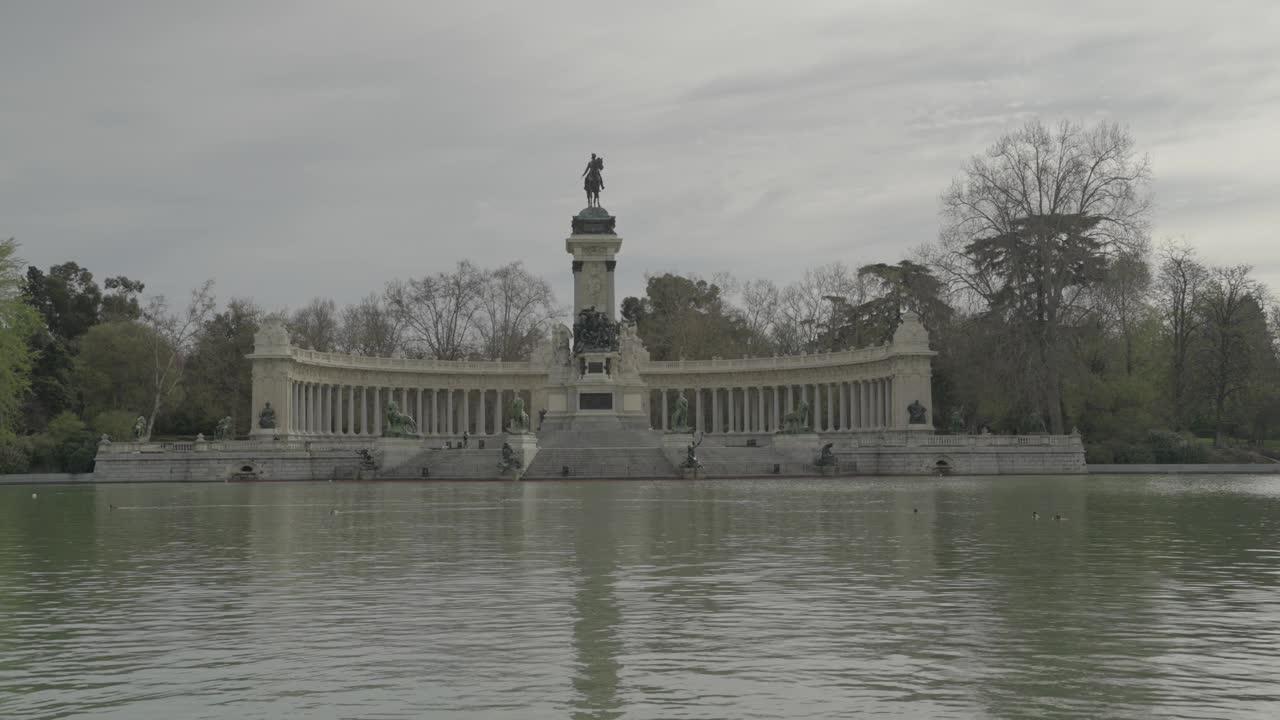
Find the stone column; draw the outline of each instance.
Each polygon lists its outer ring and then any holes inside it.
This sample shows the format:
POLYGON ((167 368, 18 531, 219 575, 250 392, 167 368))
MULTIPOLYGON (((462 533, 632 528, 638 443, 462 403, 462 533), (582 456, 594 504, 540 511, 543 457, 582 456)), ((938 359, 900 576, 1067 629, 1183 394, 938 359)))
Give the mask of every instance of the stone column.
POLYGON ((887 378, 884 382, 885 392, 885 424, 888 428, 897 426, 896 419, 896 407, 897 403, 893 393, 893 384, 892 379, 887 378))
POLYGON ((835 422, 835 408, 836 402, 835 385, 828 383, 824 385, 827 397, 827 427, 829 431, 833 431, 837 429, 835 422))
POLYGON ((662 415, 660 426, 663 431, 670 431, 670 417, 668 413, 668 390, 665 389, 660 390, 661 396, 660 411, 662 415))
POLYGON ((341 435, 343 430, 343 409, 342 404, 343 400, 342 393, 343 387, 340 385, 333 385, 334 410, 333 415, 333 435, 341 435))
POLYGON ((461 428, 463 432, 470 432, 470 388, 461 390, 461 399, 462 403, 461 414, 461 428))
POLYGON ((781 426, 781 407, 780 400, 782 392, 780 386, 774 385, 772 388, 772 429, 776 432, 781 426))
POLYGON ((379 438, 382 434, 383 428, 382 389, 380 386, 373 386, 373 404, 372 408, 373 418, 373 435, 379 438))
POLYGON ((884 411, 884 402, 883 381, 877 378, 874 385, 874 391, 875 407, 874 412, 876 420, 876 427, 883 428, 885 424, 884 411))
POLYGON ((736 387, 727 387, 728 405, 728 422, 727 433, 735 433, 739 431, 737 412, 736 387))
POLYGON ((486 399, 487 391, 483 388, 478 391, 479 398, 478 405, 477 435, 488 435, 486 419, 486 399))
POLYGON ((456 426, 454 414, 454 405, 453 398, 454 392, 453 387, 445 390, 446 409, 445 416, 445 426, 444 430, 445 434, 451 435, 456 434, 456 426))
MULTIPOLYGON (((820 385, 816 383, 812 385, 812 402, 810 403, 812 424, 811 429, 816 432, 821 430, 822 421, 820 397, 819 391, 820 385)), ((809 395, 809 386, 805 385, 805 393, 809 395)))
POLYGON ((331 384, 327 386, 326 395, 329 405, 326 415, 326 434, 333 435, 337 433, 338 429, 338 397, 337 386, 331 384))

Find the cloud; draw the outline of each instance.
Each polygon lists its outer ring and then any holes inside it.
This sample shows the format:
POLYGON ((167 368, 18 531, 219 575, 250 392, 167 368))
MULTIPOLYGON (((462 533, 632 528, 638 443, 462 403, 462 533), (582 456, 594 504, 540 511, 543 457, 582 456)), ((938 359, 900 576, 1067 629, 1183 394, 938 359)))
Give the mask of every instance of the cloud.
POLYGON ((590 151, 607 156, 605 201, 626 240, 619 266, 620 295, 642 292, 645 271, 730 272, 787 282, 817 263, 894 261, 938 232, 938 196, 968 157, 1027 116, 1127 122, 1156 169, 1156 235, 1185 236, 1213 263, 1254 262, 1270 285, 1280 288, 1271 200, 1280 188, 1274 127, 1280 124, 1280 9, 1268 2, 1140 7, 1087 2, 1045 10, 1018 3, 887 3, 652 2, 617 6, 550 0, 540 3, 379 3, 375 9, 343 3, 213 3, 197 7, 155 3, 28 3, 7 11, 0 38, 5 106, 0 112, 0 236, 17 235, 27 260, 43 266, 73 258, 101 277, 124 273, 173 296, 213 275, 223 297, 252 296, 268 307, 295 306, 318 294, 351 303, 391 279, 446 269, 464 257, 492 266, 515 258, 552 280, 563 300, 572 287, 562 241, 571 215, 584 204, 578 175, 590 151))

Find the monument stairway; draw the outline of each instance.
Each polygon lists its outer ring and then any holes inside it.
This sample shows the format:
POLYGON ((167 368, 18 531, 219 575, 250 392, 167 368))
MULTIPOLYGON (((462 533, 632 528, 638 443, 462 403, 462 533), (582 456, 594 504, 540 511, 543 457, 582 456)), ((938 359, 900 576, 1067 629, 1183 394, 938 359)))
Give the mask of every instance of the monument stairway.
POLYGON ((679 478, 679 473, 660 447, 604 447, 584 448, 542 447, 526 471, 524 479, 557 479, 561 478, 588 479, 604 479, 621 478, 640 479, 679 478), (568 475, 562 474, 565 467, 569 469, 568 475))
POLYGON ((704 444, 695 451, 702 466, 702 476, 727 478, 774 475, 773 470, 775 464, 779 466, 778 475, 806 475, 814 472, 804 463, 778 452, 773 447, 744 447, 720 446, 704 444))
POLYGON ((377 477, 385 479, 498 479, 500 475, 498 468, 501 458, 501 448, 478 449, 474 448, 460 449, 432 449, 420 451, 408 459, 392 467, 384 467, 378 471, 377 477), (425 467, 427 474, 422 473, 425 467))

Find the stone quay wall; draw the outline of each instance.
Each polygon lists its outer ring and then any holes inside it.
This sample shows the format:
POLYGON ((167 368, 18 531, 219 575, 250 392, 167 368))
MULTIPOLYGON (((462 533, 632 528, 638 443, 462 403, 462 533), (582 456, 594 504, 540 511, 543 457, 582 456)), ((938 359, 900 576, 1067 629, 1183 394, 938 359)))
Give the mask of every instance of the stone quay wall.
MULTIPOLYGON (((347 443, 298 441, 250 441, 138 443, 115 443, 99 447, 92 478, 94 482, 204 482, 357 479, 362 477, 361 459, 357 451, 374 447, 373 441, 347 443)), ((365 469, 364 476, 373 475, 365 469)))

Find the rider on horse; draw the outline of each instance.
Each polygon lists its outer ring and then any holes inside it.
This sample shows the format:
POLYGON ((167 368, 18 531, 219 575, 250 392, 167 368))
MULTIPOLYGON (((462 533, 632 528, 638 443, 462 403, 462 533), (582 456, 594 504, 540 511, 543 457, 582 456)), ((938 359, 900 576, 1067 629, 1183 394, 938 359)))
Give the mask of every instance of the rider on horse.
POLYGON ((583 174, 584 180, 584 190, 587 192, 588 207, 599 207, 599 193, 604 187, 602 175, 603 165, 603 158, 593 153, 583 174))

